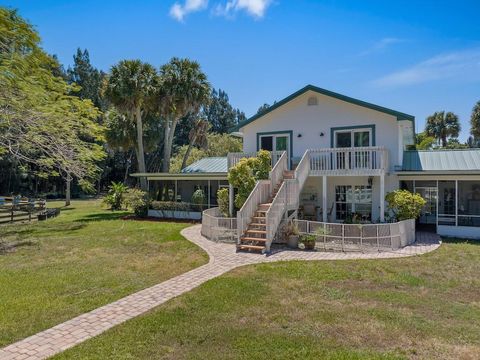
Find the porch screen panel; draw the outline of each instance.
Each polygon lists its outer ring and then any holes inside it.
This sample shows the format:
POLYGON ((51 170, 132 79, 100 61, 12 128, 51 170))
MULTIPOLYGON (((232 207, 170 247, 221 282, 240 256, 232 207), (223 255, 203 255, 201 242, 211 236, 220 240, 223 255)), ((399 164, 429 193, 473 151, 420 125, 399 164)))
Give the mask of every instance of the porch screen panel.
POLYGON ((455 181, 438 181, 438 224, 441 225, 455 226, 456 222, 455 216, 456 214, 456 197, 455 181))
POLYGON ((480 227, 480 181, 458 181, 458 226, 473 226, 480 227))

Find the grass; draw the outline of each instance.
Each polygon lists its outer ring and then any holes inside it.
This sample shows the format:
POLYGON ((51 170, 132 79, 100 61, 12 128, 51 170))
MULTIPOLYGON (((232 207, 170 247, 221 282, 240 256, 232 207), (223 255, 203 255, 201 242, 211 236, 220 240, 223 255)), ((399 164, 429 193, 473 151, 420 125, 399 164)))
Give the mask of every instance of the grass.
POLYGON ((56 357, 57 359, 477 359, 480 352, 480 246, 462 241, 452 241, 443 244, 437 251, 423 256, 402 259, 318 262, 289 262, 254 265, 237 269, 206 283, 198 288, 163 305, 140 317, 131 320, 56 357))
MULTIPOLYGON (((178 232, 189 224, 125 220, 120 219, 126 212, 112 212, 103 208, 98 200, 74 201, 70 207, 63 208, 59 217, 44 222, 0 226, 0 241, 3 245, 0 249, 0 346, 6 345, 132 293, 182 273, 207 262, 208 258, 204 252, 183 238, 178 232)), ((61 204, 49 204, 49 206, 61 206, 61 204)))

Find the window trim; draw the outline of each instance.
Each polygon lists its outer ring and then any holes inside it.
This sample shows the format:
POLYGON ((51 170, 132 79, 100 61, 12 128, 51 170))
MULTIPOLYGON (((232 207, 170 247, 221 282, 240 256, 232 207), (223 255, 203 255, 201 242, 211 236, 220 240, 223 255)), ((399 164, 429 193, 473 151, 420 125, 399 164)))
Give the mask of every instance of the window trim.
MULTIPOLYGON (((369 146, 376 146, 376 136, 375 131, 376 127, 373 123, 369 125, 348 126, 342 127, 333 127, 329 130, 331 130, 330 138, 331 136, 331 148, 335 148, 336 144, 336 132, 349 132, 347 131, 353 132, 363 130, 369 130, 371 135, 371 145, 369 146)), ((352 148, 354 144, 352 140, 352 148)))
POLYGON ((288 158, 292 159, 293 153, 293 131, 291 130, 286 130, 282 131, 262 132, 257 132, 257 139, 256 143, 258 152, 260 149, 260 141, 261 137, 265 136, 269 136, 286 135, 289 137, 289 148, 287 152, 288 158))

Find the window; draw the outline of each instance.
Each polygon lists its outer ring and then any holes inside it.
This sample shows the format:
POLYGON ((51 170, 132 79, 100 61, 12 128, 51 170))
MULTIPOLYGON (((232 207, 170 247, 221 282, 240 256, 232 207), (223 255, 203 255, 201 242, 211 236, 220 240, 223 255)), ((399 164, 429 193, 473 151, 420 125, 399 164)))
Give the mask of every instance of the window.
POLYGON ((339 130, 335 131, 335 144, 334 142, 335 147, 345 148, 346 147, 363 147, 372 146, 372 129, 353 129, 351 130, 339 130))
POLYGON ((336 194, 335 198, 336 204, 336 220, 346 220, 347 217, 353 214, 358 214, 365 221, 371 221, 372 199, 372 190, 371 186, 367 186, 359 185, 355 186, 346 185, 336 186, 336 194))
POLYGON ((456 222, 456 197, 455 181, 438 181, 438 225, 447 225, 454 226, 456 222))
POLYGON ((260 135, 259 140, 260 149, 264 150, 273 151, 287 151, 289 156, 290 136, 287 134, 277 134, 273 135, 260 135))

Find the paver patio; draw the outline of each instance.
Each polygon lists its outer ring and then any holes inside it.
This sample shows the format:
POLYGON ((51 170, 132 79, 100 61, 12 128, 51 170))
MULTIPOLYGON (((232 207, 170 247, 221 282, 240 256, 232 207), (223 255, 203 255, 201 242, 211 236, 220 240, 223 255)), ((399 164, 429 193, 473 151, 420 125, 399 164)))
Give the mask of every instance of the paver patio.
POLYGON ((119 324, 144 313, 161 304, 237 267, 254 263, 296 260, 333 260, 398 258, 425 254, 436 249, 440 246, 440 238, 437 234, 417 232, 417 241, 413 244, 402 249, 386 252, 349 253, 331 252, 278 251, 269 256, 249 253, 235 253, 235 245, 211 242, 200 235, 201 225, 195 225, 182 230, 182 235, 206 251, 210 258, 209 263, 200 267, 151 287, 130 295, 112 303, 76 317, 63 323, 0 349, 0 359, 36 359, 44 359, 63 351, 91 338, 119 324))

